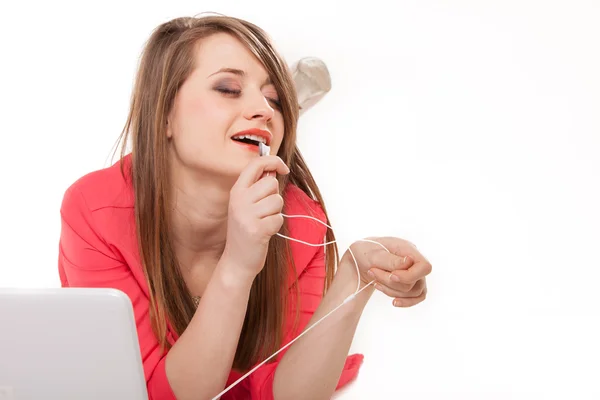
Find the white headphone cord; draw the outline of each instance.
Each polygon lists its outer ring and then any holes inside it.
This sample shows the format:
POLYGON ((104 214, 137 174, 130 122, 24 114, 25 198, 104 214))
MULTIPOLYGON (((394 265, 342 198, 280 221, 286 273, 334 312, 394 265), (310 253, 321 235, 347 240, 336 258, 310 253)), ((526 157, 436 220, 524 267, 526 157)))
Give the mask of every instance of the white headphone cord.
MULTIPOLYGON (((348 249, 353 259, 357 273, 357 288, 355 292, 346 298, 343 302, 305 330, 299 335, 244 375, 234 382, 212 399, 213 400, 217 400, 224 394, 230 390, 272 358, 288 347, 305 334, 351 300, 359 293, 375 282, 374 280, 369 283, 360 290, 360 274, 357 261, 350 247, 348 249)), ((310 246, 316 247, 325 246, 336 242, 337 241, 332 241, 320 244, 313 244, 277 233, 278 236, 310 246)), ((331 229, 334 229, 332 227, 318 219, 310 216, 302 215, 288 215, 281 213, 281 215, 287 218, 307 218, 312 219, 331 229)), ((390 252, 385 246, 378 242, 367 239, 360 239, 359 241, 374 243, 380 246, 389 253, 390 252)))

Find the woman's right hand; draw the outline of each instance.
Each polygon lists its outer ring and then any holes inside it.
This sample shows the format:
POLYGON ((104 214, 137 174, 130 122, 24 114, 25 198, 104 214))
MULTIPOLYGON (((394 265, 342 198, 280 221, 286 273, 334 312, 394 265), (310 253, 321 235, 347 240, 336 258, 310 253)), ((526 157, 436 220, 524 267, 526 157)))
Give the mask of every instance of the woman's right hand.
POLYGON ((230 191, 226 243, 222 259, 226 259, 226 264, 235 270, 235 275, 240 279, 253 280, 264 266, 270 239, 279 231, 283 223, 283 218, 281 214, 283 207, 283 198, 279 192, 279 183, 275 176, 270 176, 264 173, 272 171, 285 176, 291 171, 278 156, 269 155, 253 159, 243 171, 230 191))

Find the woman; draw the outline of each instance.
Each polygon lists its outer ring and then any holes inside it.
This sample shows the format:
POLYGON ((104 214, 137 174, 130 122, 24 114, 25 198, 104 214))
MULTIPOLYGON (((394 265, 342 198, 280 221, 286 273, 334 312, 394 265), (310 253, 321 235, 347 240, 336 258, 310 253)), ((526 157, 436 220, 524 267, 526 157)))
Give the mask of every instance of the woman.
POLYGON ((309 215, 327 224, 328 218, 320 192, 296 145, 296 127, 299 111, 296 89, 285 63, 262 30, 243 20, 220 16, 175 19, 158 27, 149 39, 140 64, 124 135, 121 162, 82 177, 66 191, 61 209, 62 222, 59 269, 63 287, 110 287, 124 291, 132 301, 150 399, 210 399, 223 389, 300 334, 306 328, 343 302, 358 286, 376 281, 295 343, 223 395, 222 399, 324 399, 356 376, 362 355, 346 357, 362 310, 376 288, 397 300, 397 306, 412 306, 426 298, 425 277, 432 267, 409 242, 394 238, 377 238, 391 253, 372 243, 358 242, 351 246, 358 262, 359 277, 351 255, 345 254, 339 262, 335 243, 316 247, 285 239, 282 235, 315 244, 334 241, 333 232, 311 219, 292 218, 285 220, 282 214, 309 215), (257 141, 269 144, 272 154, 259 158, 257 141), (132 154, 124 154, 129 137, 132 143, 132 154))

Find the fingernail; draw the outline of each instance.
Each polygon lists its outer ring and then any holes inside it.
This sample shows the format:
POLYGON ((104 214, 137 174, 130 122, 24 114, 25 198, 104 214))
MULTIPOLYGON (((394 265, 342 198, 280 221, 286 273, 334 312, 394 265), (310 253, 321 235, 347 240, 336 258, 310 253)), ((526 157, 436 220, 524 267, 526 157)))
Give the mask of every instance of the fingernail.
POLYGON ((369 270, 368 272, 368 276, 372 278, 376 277, 375 276, 372 270, 369 270))
POLYGON ((391 276, 391 280, 395 282, 400 282, 400 278, 397 276, 393 274, 391 276))
POLYGON ((396 307, 398 307, 400 303, 399 300, 396 299, 393 301, 393 305, 396 307))

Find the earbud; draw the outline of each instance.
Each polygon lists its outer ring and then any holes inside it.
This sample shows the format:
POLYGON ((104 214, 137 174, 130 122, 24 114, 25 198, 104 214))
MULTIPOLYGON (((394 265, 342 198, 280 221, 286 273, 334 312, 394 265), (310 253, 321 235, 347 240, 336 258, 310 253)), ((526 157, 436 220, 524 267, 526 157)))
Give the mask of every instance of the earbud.
MULTIPOLYGON (((259 142, 259 156, 262 157, 270 154, 270 147, 265 144, 261 142, 259 142)), ((265 176, 271 176, 271 172, 266 172, 262 175, 265 176)))
POLYGON ((259 153, 261 157, 270 154, 270 147, 265 144, 261 142, 259 142, 259 153))

